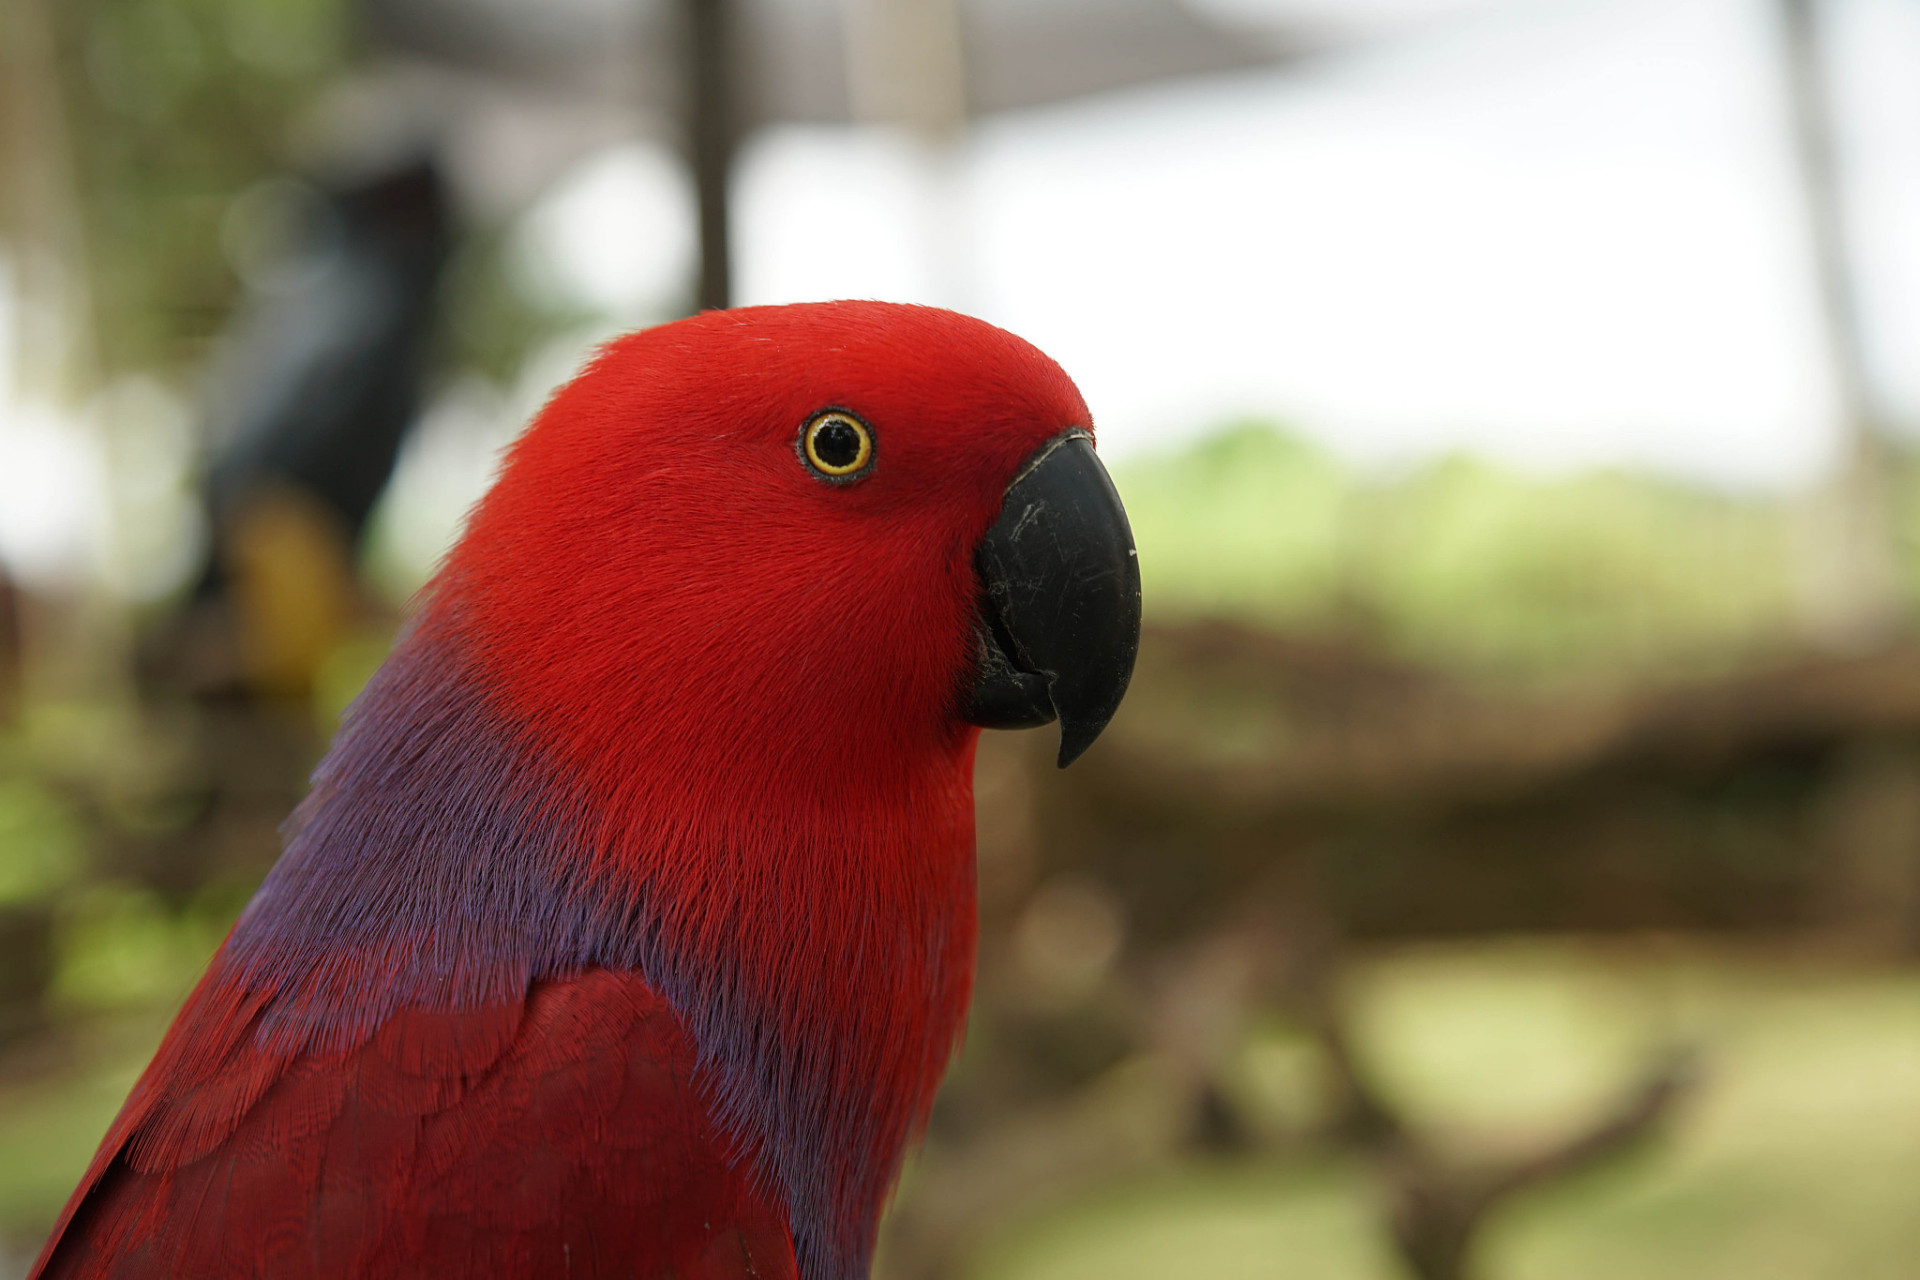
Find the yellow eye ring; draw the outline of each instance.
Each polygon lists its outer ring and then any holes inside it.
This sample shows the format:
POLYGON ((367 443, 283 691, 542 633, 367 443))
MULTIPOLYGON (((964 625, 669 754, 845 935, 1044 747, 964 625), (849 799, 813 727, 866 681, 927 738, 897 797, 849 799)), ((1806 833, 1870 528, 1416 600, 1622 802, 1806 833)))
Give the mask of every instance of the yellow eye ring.
POLYGON ((846 480, 867 468, 873 459, 874 449, 871 430, 858 418, 845 410, 826 410, 817 414, 808 421, 801 434, 801 451, 804 461, 821 476, 830 480, 846 480))

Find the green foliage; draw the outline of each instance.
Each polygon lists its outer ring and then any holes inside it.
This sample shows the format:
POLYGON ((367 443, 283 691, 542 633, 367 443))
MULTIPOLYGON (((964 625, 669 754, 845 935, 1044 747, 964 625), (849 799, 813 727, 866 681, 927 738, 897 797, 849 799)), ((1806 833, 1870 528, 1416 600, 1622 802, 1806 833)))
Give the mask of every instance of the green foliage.
POLYGON ((1364 589, 1394 637, 1448 659, 1502 665, 1656 664, 1665 657, 1684 657, 1760 644, 1791 626, 1784 511, 1642 476, 1606 472, 1550 481, 1529 481, 1483 464, 1456 459, 1369 494, 1360 508, 1364 589))
POLYGON ((128 884, 109 882, 91 885, 65 899, 56 946, 57 965, 51 994, 56 1005, 70 1012, 93 1012, 166 1005, 181 998, 202 971, 230 925, 233 914, 226 894, 212 893, 183 910, 172 910, 153 892, 128 884))
POLYGON ((1142 555, 1143 586, 1150 606, 1170 612, 1248 612, 1279 621, 1325 623, 1336 614, 1344 573, 1345 524, 1357 483, 1346 469, 1312 445, 1257 422, 1235 425, 1178 456, 1125 465, 1115 473, 1142 555))
POLYGON ((1054 1216, 988 1246, 977 1263, 960 1273, 975 1280, 1172 1280, 1176 1277, 1206 1277, 1210 1280, 1400 1280, 1403 1274, 1375 1220, 1358 1172, 1320 1162, 1245 1171, 1192 1167, 1176 1170, 1054 1216))
POLYGON ((28 776, 0 777, 0 906, 44 899, 71 881, 81 871, 83 842, 79 820, 54 792, 28 776))
POLYGON ((108 1062, 89 1062, 84 1069, 33 1085, 0 1082, 0 1188, 0 1263, 30 1260, 84 1171, 96 1146, 119 1110, 158 1038, 158 1027, 134 1048, 123 1048, 108 1062))
POLYGON ((223 320, 238 284, 219 246, 221 224, 233 199, 261 178, 285 168, 289 124, 349 54, 344 0, 61 0, 47 7, 58 27, 59 54, 85 222, 96 335, 107 372, 164 369, 192 361, 223 320))
POLYGON ((1357 632, 1418 658, 1503 672, 1652 671, 1724 661, 1776 641, 1793 624, 1787 570, 1787 514, 1781 505, 1714 494, 1669 481, 1615 471, 1539 480, 1466 458, 1449 459, 1397 478, 1369 479, 1275 427, 1242 423, 1182 454, 1128 463, 1115 472, 1137 533, 1149 616, 1227 614, 1298 627, 1357 632))

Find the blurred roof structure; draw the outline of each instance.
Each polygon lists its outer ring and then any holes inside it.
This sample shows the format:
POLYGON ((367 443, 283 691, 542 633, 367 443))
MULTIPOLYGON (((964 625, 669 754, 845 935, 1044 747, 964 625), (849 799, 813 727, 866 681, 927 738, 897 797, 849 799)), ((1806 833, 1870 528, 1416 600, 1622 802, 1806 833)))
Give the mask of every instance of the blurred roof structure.
MULTIPOLYGON (((1285 24, 1233 20, 1233 10, 1206 10, 1174 0, 954 0, 964 61, 966 110, 976 114, 1034 106, 1152 81, 1270 64, 1306 52, 1313 42, 1289 35, 1285 24)), ((572 93, 609 97, 644 111, 673 115, 684 91, 681 7, 668 0, 362 0, 369 28, 384 45, 419 58, 572 93)), ((781 121, 831 124, 861 118, 850 83, 847 31, 856 6, 836 0, 733 0, 732 11, 741 127, 781 121)), ((910 3, 893 8, 948 9, 946 2, 910 3)))
POLYGON ((506 84, 575 105, 574 119, 560 121, 552 146, 534 148, 533 169, 551 171, 579 154, 583 138, 634 127, 679 136, 689 156, 699 197, 702 255, 699 305, 724 306, 731 301, 727 179, 737 141, 759 126, 776 123, 885 123, 905 126, 931 139, 950 137, 979 115, 1050 104, 1147 83, 1274 65, 1329 47, 1370 39, 1445 11, 1474 7, 1480 0, 1191 0, 359 0, 365 29, 392 53, 496 86, 506 84), (582 129, 581 106, 603 118, 582 129))

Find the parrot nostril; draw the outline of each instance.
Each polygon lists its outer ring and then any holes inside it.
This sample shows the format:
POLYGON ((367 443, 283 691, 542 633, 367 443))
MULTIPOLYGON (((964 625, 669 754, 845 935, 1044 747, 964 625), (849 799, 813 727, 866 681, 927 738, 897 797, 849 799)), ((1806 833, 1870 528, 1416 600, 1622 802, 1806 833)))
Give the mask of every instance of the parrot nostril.
POLYGON ((871 432, 858 418, 843 410, 828 410, 815 415, 802 431, 801 452, 804 460, 818 473, 831 480, 850 479, 869 465, 874 453, 871 432))

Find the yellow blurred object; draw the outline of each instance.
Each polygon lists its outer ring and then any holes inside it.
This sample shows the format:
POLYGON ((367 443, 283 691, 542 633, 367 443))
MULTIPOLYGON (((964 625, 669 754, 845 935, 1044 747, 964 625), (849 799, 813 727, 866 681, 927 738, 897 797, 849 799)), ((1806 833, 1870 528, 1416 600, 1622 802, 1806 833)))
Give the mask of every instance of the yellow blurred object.
POLYGON ((323 504, 296 489, 279 485, 250 495, 227 522, 222 551, 232 582, 241 659, 248 682, 257 692, 302 697, 313 688, 316 675, 363 613, 355 580, 351 545, 337 518, 323 504))

